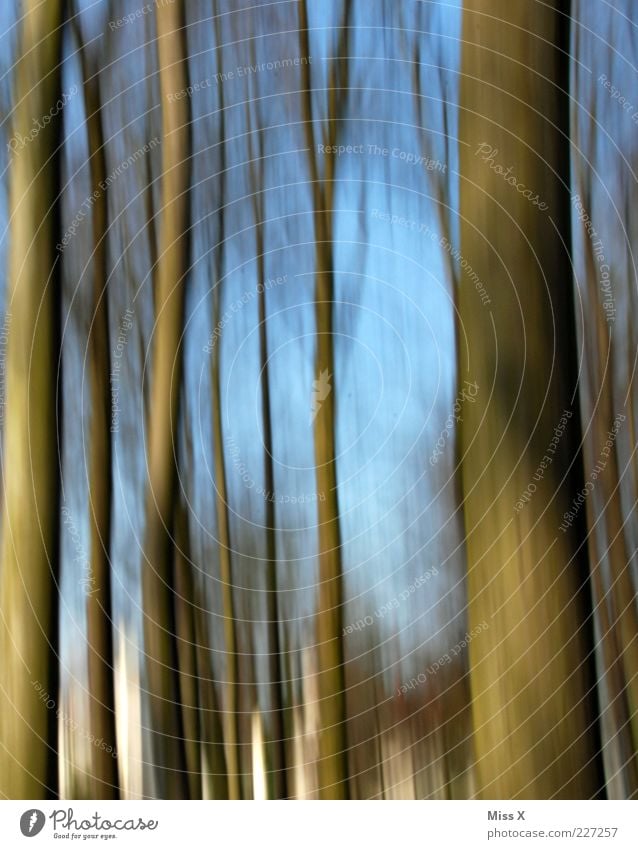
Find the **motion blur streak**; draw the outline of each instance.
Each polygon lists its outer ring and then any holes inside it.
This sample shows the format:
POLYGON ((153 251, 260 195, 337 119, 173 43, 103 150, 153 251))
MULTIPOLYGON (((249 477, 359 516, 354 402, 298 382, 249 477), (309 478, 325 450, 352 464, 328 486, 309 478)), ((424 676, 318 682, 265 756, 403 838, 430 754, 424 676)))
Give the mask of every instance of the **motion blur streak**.
POLYGON ((634 96, 633 83, 624 83, 627 70, 637 67, 636 8, 627 0, 616 4, 614 17, 600 15, 594 30, 584 2, 576 3, 570 46, 576 60, 570 65, 572 98, 570 117, 572 145, 572 193, 585 200, 595 235, 590 234, 578 213, 572 216, 573 261, 576 286, 576 322, 580 376, 580 406, 584 427, 583 464, 585 485, 592 480, 596 467, 605 464, 586 503, 589 561, 594 608, 596 667, 607 790, 610 798, 635 798, 638 793, 638 639, 638 613, 635 600, 638 583, 636 503, 638 496, 635 372, 638 345, 635 249, 638 221, 634 208, 637 195, 636 183, 638 102, 629 110, 613 100, 601 77, 618 82, 628 103, 634 96), (610 448, 607 441, 616 419, 621 422, 610 448), (612 282, 613 302, 607 296, 606 273, 612 282), (613 41, 616 51, 604 49, 613 41))
POLYGON ((491 625, 484 638, 470 644, 470 674, 479 790, 483 796, 588 798, 596 791, 595 734, 590 733, 596 710, 587 663, 586 599, 580 590, 587 575, 575 533, 557 533, 570 488, 561 485, 578 438, 572 426, 561 441, 557 455, 526 508, 514 514, 513 505, 532 477, 550 442, 560 409, 573 408, 575 389, 570 347, 571 299, 563 283, 569 279, 569 256, 563 248, 569 209, 567 161, 562 143, 566 129, 566 62, 562 53, 562 14, 558 4, 517 4, 479 1, 466 3, 460 144, 461 152, 461 251, 494 292, 492 310, 477 309, 477 293, 460 286, 459 310, 464 330, 460 358, 483 389, 464 417, 461 442, 468 558, 469 625, 473 626, 485 618, 491 625), (542 199, 537 206, 475 152, 485 138, 505 169, 513 163, 517 180, 529 187, 539 187, 542 199), (516 61, 527 66, 524 75, 511 70, 516 61))
MULTIPOLYGON (((5 274, 5 309, 15 327, 10 330, 6 355, 6 421, 3 437, 3 497, 0 590, 0 699, 2 793, 7 797, 26 798, 42 796, 57 789, 56 765, 51 756, 58 742, 54 717, 30 682, 39 680, 50 693, 56 691, 57 606, 57 548, 58 478, 56 459, 56 300, 58 264, 55 260, 55 220, 51 213, 55 201, 57 181, 54 154, 58 143, 53 123, 39 131, 36 141, 25 147, 12 165, 9 210, 5 209, 3 231, 11 221, 8 268, 5 274)), ((31 131, 33 115, 47 116, 60 91, 58 60, 62 3, 54 0, 46 5, 30 0, 21 6, 23 15, 20 54, 13 68, 15 101, 12 117, 14 131, 25 137, 31 131)))

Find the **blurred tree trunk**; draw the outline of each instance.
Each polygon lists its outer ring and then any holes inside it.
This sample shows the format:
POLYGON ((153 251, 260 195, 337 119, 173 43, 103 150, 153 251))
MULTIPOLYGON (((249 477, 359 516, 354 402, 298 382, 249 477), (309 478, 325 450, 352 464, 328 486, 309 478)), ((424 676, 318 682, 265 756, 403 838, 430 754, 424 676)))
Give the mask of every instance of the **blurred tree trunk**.
POLYGON ((505 0, 470 0, 465 9, 460 131, 462 253, 488 288, 492 306, 481 306, 473 289, 460 285, 461 378, 478 384, 476 403, 464 403, 461 454, 467 539, 469 617, 471 629, 485 619, 489 629, 470 643, 470 668, 479 796, 486 798, 590 798, 598 792, 600 779, 596 756, 596 715, 590 688, 594 683, 586 656, 591 646, 585 625, 588 606, 586 571, 573 528, 565 534, 558 529, 576 480, 567 472, 580 435, 568 424, 550 463, 539 479, 534 477, 566 409, 573 415, 575 387, 572 360, 571 302, 566 284, 571 270, 563 239, 568 231, 566 100, 563 18, 558 4, 513 4, 505 0), (537 479, 537 492, 518 510, 519 496, 537 479))
POLYGON ((214 799, 229 799, 229 793, 223 727, 216 697, 205 607, 202 599, 194 589, 195 639, 197 671, 198 698, 200 709, 200 744, 202 751, 202 769, 208 782, 210 796, 214 799))
POLYGON ((188 785, 180 708, 176 700, 179 689, 174 621, 172 573, 173 552, 172 533, 176 478, 175 449, 181 374, 180 349, 185 281, 188 260, 189 190, 189 115, 188 98, 168 98, 188 85, 184 47, 183 10, 179 4, 169 4, 156 7, 157 36, 162 115, 162 168, 159 249, 154 275, 156 323, 152 346, 151 398, 148 419, 148 485, 146 507, 145 557, 142 572, 144 608, 144 634, 152 724, 152 745, 160 798, 188 797, 188 785))
POLYGON ((86 587, 87 609, 89 708, 91 731, 96 740, 104 740, 105 748, 93 746, 90 791, 92 798, 119 798, 117 761, 106 748, 117 751, 115 725, 111 599, 110 548, 111 506, 111 461, 112 457, 110 427, 111 398, 109 377, 110 373, 106 253, 107 195, 102 186, 106 177, 103 134, 101 125, 99 71, 92 67, 85 45, 81 50, 90 161, 90 188, 95 201, 92 205, 93 249, 91 263, 93 282, 93 311, 91 316, 88 359, 90 372, 91 406, 89 472, 90 576, 86 587))
MULTIPOLYGON (((264 214, 262 191, 263 177, 258 173, 264 153, 262 138, 263 129, 259 126, 252 134, 257 136, 258 142, 252 150, 252 181, 254 186, 255 246, 258 289, 258 307, 261 389, 264 454, 264 490, 272 495, 265 500, 266 515, 265 528, 267 557, 265 565, 266 570, 268 631, 269 635, 269 677, 271 684, 272 716, 267 718, 266 726, 270 731, 271 739, 265 739, 269 798, 287 798, 286 759, 282 697, 283 687, 283 669, 279 636, 279 622, 277 564, 275 538, 276 514, 273 496, 274 491, 273 450, 269 368, 269 356, 265 282, 266 278, 264 257, 265 251, 263 234, 264 214)), ((253 60, 256 65, 257 60, 253 53, 253 60)))
POLYGON ((633 0, 620 0, 612 10, 601 7, 592 26, 590 5, 580 2, 573 3, 571 105, 574 273, 577 302, 576 318, 578 350, 583 354, 580 387, 585 482, 593 484, 586 501, 589 552, 593 592, 598 693, 607 793, 614 800, 638 797, 638 610, 636 602, 638 583, 636 504, 638 500, 637 428, 638 410, 635 377, 638 346, 635 256, 633 246, 638 243, 638 218, 634 201, 638 199, 632 164, 638 161, 637 114, 626 106, 636 88, 638 52, 635 36, 638 14, 633 0))
MULTIPOLYGON (((327 155, 324 174, 320 175, 315 152, 312 95, 309 67, 305 66, 306 113, 304 117, 310 158, 310 180, 313 199, 316 252, 315 313, 316 320, 315 391, 312 413, 314 420, 315 461, 317 492, 325 494, 325 500, 318 499, 319 592, 317 614, 318 687, 320 724, 319 735, 319 790, 321 798, 344 798, 348 796, 345 691, 342 636, 342 593, 341 548, 335 450, 335 397, 331 382, 335 374, 333 344, 334 277, 332 245, 334 158, 327 155)), ((323 139, 326 146, 335 144, 339 127, 340 109, 347 83, 348 4, 345 3, 337 56, 333 61, 329 82, 327 116, 323 139)), ((302 55, 310 55, 308 44, 308 15, 304 3, 300 4, 302 55)))
POLYGON ((191 799, 202 799, 201 735, 196 646, 196 617, 194 591, 193 569, 190 554, 186 509, 182 501, 178 498, 175 510, 174 549, 174 591, 175 619, 179 676, 179 702, 182 718, 189 795, 191 799))
MULTIPOLYGON (((239 800, 242 795, 241 757, 239 723, 239 664, 235 618, 235 604, 233 596, 233 583, 225 457, 222 425, 220 344, 216 344, 212 351, 211 374, 211 396, 213 428, 213 450, 215 473, 216 516, 218 533, 219 575, 225 654, 226 658, 223 706, 223 735, 225 748, 228 799, 239 800)), ((224 205, 220 202, 219 217, 219 245, 216 253, 215 276, 213 283, 213 327, 221 321, 221 308, 223 289, 223 248, 226 238, 224 205)), ((227 189, 225 99, 223 85, 219 92, 220 152, 220 197, 225 198, 227 189)), ((221 28, 221 15, 216 15, 215 22, 216 56, 218 69, 223 67, 221 28)))
MULTIPOLYGON (((231 565, 231 553, 227 511, 227 494, 221 420, 219 351, 220 345, 216 345, 213 354, 212 400, 214 445, 214 458, 216 473, 216 491, 220 581, 221 585, 225 650, 227 658, 224 728, 228 794, 231 800, 241 799, 238 716, 238 665, 231 565)), ((219 282, 217 283, 215 317, 219 317, 219 282)))
MULTIPOLYGON (((16 799, 43 798, 55 795, 57 783, 57 674, 57 535, 58 481, 56 443, 57 311, 57 260, 55 252, 55 201, 57 194, 57 120, 42 127, 35 138, 11 156, 9 294, 7 309, 10 320, 6 370, 7 410, 4 456, 8 462, 2 473, 5 490, 0 577, 0 738, 0 795, 16 799), (50 709, 38 692, 39 686, 56 704, 50 709)), ((45 3, 24 0, 19 28, 19 59, 16 66, 13 131, 28 138, 34 123, 50 115, 58 99, 62 3, 56 0, 45 3)))

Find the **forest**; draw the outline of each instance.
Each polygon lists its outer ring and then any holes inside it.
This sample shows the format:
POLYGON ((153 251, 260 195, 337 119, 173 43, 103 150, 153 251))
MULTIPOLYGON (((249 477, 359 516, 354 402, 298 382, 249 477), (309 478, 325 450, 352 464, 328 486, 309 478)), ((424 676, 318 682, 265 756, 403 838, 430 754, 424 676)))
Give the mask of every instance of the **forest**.
POLYGON ((167 0, 3 0, 0 17, 0 799, 638 799, 638 521, 636 268, 638 135, 638 8, 628 0, 167 0))

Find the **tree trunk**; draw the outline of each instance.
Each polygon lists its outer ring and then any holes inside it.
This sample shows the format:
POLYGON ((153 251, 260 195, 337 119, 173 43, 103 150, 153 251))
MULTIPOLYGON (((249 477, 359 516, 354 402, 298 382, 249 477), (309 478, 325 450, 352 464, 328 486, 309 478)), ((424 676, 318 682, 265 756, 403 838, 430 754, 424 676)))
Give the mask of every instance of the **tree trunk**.
POLYGON ((634 69, 638 59, 635 36, 637 19, 635 2, 623 0, 612 9, 598 8, 593 23, 589 4, 574 2, 571 53, 572 225, 578 350, 583 353, 580 400, 583 434, 584 479, 587 493, 585 506, 575 505, 588 518, 588 544, 593 594, 598 695, 608 797, 622 799, 638 797, 638 619, 636 600, 638 574, 635 553, 638 548, 635 510, 638 494, 635 371, 638 346, 636 280, 634 248, 638 240, 637 218, 635 214, 636 182, 632 167, 638 156, 635 107, 626 107, 636 86, 634 69))
POLYGON ((471 0, 465 6, 460 128, 461 252, 488 288, 491 305, 481 305, 474 289, 460 283, 459 322, 461 376, 477 400, 464 405, 460 457, 464 487, 470 629, 485 621, 489 627, 470 643, 470 670, 479 796, 486 798, 591 798, 599 789, 591 670, 586 656, 590 647, 586 625, 588 602, 586 568, 574 529, 563 533, 559 528, 577 480, 568 470, 579 439, 574 417, 576 387, 572 356, 571 302, 566 285, 571 270, 562 235, 567 231, 566 80, 561 10, 557 4, 513 4, 507 0, 471 0), (558 446, 551 443, 566 410, 567 414, 558 446), (537 490, 526 503, 519 501, 530 485, 537 490))
MULTIPOLYGON (((56 387, 58 356, 57 330, 58 318, 55 200, 57 195, 57 120, 42 127, 35 138, 11 156, 9 291, 7 314, 10 318, 6 368, 7 418, 5 436, 3 481, 4 485, 2 556, 0 571, 0 741, 0 795, 18 800, 56 796, 57 708, 57 532, 58 500, 56 387)), ((58 99, 62 3, 56 0, 45 3, 24 0, 20 25, 19 57, 15 73, 13 127, 16 134, 28 137, 35 121, 50 115, 58 99)))
MULTIPOLYGON (((332 334, 334 301, 332 240, 334 159, 327 156, 325 171, 320 175, 315 152, 313 114, 309 66, 304 66, 307 96, 305 120, 309 151, 311 187, 314 201, 315 252, 315 311, 316 333, 315 376, 311 414, 314 424, 315 459, 317 491, 326 497, 318 502, 319 583, 317 617, 318 684, 320 721, 319 738, 319 791, 322 798, 344 798, 348 796, 345 722, 346 718, 342 634, 342 590, 341 551, 335 441, 335 394, 331 389, 335 371, 332 334)), ((346 72, 347 67, 348 7, 346 3, 337 59, 332 59, 325 124, 325 143, 332 146, 337 138, 339 114, 338 104, 347 85, 346 72)), ((304 3, 299 6, 302 14, 300 25, 303 55, 308 56, 308 17, 304 3)))
POLYGON ((187 98, 176 99, 171 95, 185 88, 188 82, 184 55, 182 9, 178 4, 166 4, 156 7, 157 35, 162 115, 162 182, 158 256, 154 275, 156 323, 152 346, 151 398, 148 420, 148 485, 146 505, 147 522, 142 580, 145 609, 144 632, 152 722, 153 753, 161 798, 181 798, 189 795, 180 710, 175 698, 179 689, 173 608, 172 561, 173 500, 176 480, 175 450, 181 372, 180 351, 186 269, 188 264, 189 188, 189 111, 187 98))
POLYGON ((90 375, 91 402, 89 478, 90 574, 86 583, 89 697, 89 712, 92 735, 106 745, 92 747, 91 798, 119 798, 117 761, 107 749, 117 751, 115 727, 111 598, 110 550, 111 512, 111 396, 109 379, 110 369, 106 250, 107 210, 107 192, 101 188, 106 176, 100 107, 99 71, 92 72, 86 46, 82 46, 82 62, 90 160, 91 192, 95 200, 92 206, 93 248, 91 267, 93 282, 93 312, 91 318, 88 356, 90 375))

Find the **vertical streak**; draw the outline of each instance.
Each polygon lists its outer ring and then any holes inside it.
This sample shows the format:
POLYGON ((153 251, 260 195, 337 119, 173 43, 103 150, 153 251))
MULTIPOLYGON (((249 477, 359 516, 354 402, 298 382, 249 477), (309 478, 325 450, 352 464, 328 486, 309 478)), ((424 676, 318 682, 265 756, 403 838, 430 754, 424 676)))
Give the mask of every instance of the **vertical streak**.
POLYGON ((190 553, 187 515, 184 504, 178 499, 175 509, 174 586, 175 619, 179 676, 179 699, 184 735, 184 746, 190 799, 202 799, 201 738, 201 715, 199 701, 197 669, 194 585, 190 553))
POLYGON ((188 82, 184 46, 183 9, 180 3, 156 6, 157 37, 162 115, 162 168, 159 255, 154 274, 154 289, 156 324, 153 338, 150 407, 148 419, 148 485, 146 507, 145 557, 142 572, 142 587, 144 603, 144 634, 152 724, 153 754, 161 798, 180 798, 187 795, 186 766, 179 707, 175 702, 178 689, 172 582, 172 547, 173 503, 176 474, 173 436, 176 429, 181 372, 180 338, 182 330, 185 278, 188 258, 188 193, 190 173, 189 153, 190 145, 188 98, 169 98, 170 94, 185 88, 188 82))
MULTIPOLYGON (((91 192, 96 200, 92 205, 93 247, 91 266, 93 281, 93 309, 89 334, 89 366, 91 401, 90 414, 90 465, 89 474, 90 574, 87 589, 87 609, 89 708, 91 731, 94 737, 117 752, 115 722, 113 655, 111 624, 111 584, 109 552, 112 484, 110 423, 109 346, 106 252, 107 208, 106 190, 102 188, 106 175, 103 133, 101 125, 99 77, 90 78, 89 64, 84 46, 81 50, 89 145, 91 192)), ((97 745, 92 748, 91 793, 92 798, 119 798, 117 759, 97 745)))
POLYGON ((567 426, 553 460, 529 503, 516 510, 516 502, 532 481, 564 410, 572 406, 574 374, 571 368, 571 300, 565 285, 571 272, 563 238, 568 229, 565 115, 567 78, 560 46, 562 24, 559 3, 518 4, 505 0, 468 0, 464 9, 460 128, 461 252, 489 288, 490 308, 477 302, 477 293, 460 281, 460 377, 478 384, 476 402, 465 406, 460 431, 467 540, 469 626, 487 621, 490 628, 470 644, 470 675, 479 796, 486 798, 591 798, 599 791, 596 743, 596 716, 588 657, 586 570, 574 531, 559 531, 562 515, 572 496, 573 475, 567 473, 580 436, 567 426))
POLYGON ((638 476, 635 427, 636 295, 631 243, 634 229, 635 181, 626 179, 625 170, 636 158, 636 137, 622 129, 629 116, 619 114, 618 105, 598 75, 599 71, 614 69, 616 56, 635 63, 636 50, 635 29, 636 5, 629 0, 622 0, 611 13, 603 8, 591 27, 591 10, 584 4, 575 4, 570 47, 571 86, 572 192, 581 202, 573 205, 572 220, 574 285, 580 309, 575 310, 578 348, 583 358, 580 379, 580 400, 583 435, 584 480, 594 485, 580 514, 586 514, 596 641, 597 686, 606 792, 609 799, 638 799, 638 612, 636 607, 635 526, 632 515, 638 491, 638 476), (603 268, 607 267, 610 304, 603 290, 603 268), (593 46, 608 40, 613 32, 614 51, 593 46), (626 416, 626 420, 616 420, 617 434, 608 442, 617 413, 626 416), (617 241, 625 231, 627 242, 617 241))
MULTIPOLYGON (((335 453, 335 392, 330 392, 319 408, 314 421, 315 458, 317 490, 324 499, 318 498, 319 592, 317 619, 319 713, 320 719, 319 742, 320 758, 318 767, 320 794, 323 798, 345 798, 347 794, 347 773, 345 719, 345 688, 343 664, 342 627, 342 581, 340 539, 335 453)), ((334 375, 333 324, 334 277, 332 243, 334 159, 327 156, 324 180, 320 181, 316 158, 311 150, 314 146, 312 100, 309 65, 302 69, 306 97, 304 102, 306 135, 310 152, 310 174, 313 196, 316 252, 316 280, 315 289, 316 341, 315 372, 316 378, 327 372, 331 379, 334 375)), ((330 81, 326 144, 334 145, 338 126, 335 103, 338 96, 337 86, 347 87, 345 54, 348 25, 349 4, 346 4, 345 18, 339 41, 339 63, 343 63, 340 74, 333 68, 330 81)), ((309 55, 308 17, 305 0, 300 5, 300 33, 303 55, 309 55)))
POLYGON ((214 445, 214 458, 216 474, 216 491, 217 519, 219 542, 219 561, 226 659, 226 691, 224 725, 228 789, 229 799, 236 800, 242 798, 240 788, 238 710, 238 663, 234 616, 232 584, 230 537, 227 512, 227 493, 222 435, 219 350, 220 340, 213 351, 212 401, 214 445))
POLYGON ((201 743, 203 767, 205 771, 206 789, 213 799, 229 799, 226 759, 224 751, 224 735, 216 697, 208 635, 207 611, 203 605, 197 586, 194 586, 194 617, 197 679, 200 714, 201 743))
POLYGON ((195 595, 195 637, 198 687, 200 710, 201 715, 200 724, 202 731, 202 758, 208 790, 214 799, 229 799, 226 759, 224 749, 224 736, 217 703, 208 639, 207 620, 205 610, 201 607, 196 590, 195 595))
MULTIPOLYGON (((57 735, 55 711, 48 709, 36 690, 38 684, 57 702, 56 612, 58 596, 56 587, 58 480, 56 456, 56 370, 59 350, 56 335, 58 305, 54 208, 57 191, 57 128, 52 121, 22 150, 12 155, 10 182, 11 226, 7 310, 11 315, 7 353, 6 381, 8 414, 5 431, 3 524, 0 578, 0 795, 12 799, 43 798, 57 793, 57 735)), ((50 113, 59 95, 60 36, 63 16, 61 0, 24 0, 20 33, 19 58, 15 71, 13 130, 28 137, 34 120, 50 113)))
MULTIPOLYGON (((217 516, 219 543, 219 561, 226 660, 226 688, 224 726, 228 795, 231 800, 241 799, 241 783, 239 749, 238 683, 238 661, 234 614, 230 537, 227 509, 227 494, 221 409, 221 372, 220 353, 222 337, 221 333, 213 350, 212 363, 212 407, 217 516)), ((223 207, 220 211, 220 232, 214 292, 213 322, 219 319, 220 313, 225 223, 223 207)), ((221 141, 220 168, 221 195, 225 196, 226 170, 225 137, 225 108, 223 87, 220 87, 220 137, 221 141)), ((222 57, 222 40, 219 16, 215 19, 215 31, 218 56, 222 57)), ((223 67, 223 63, 218 60, 218 67, 223 67)))
POLYGON ((275 739, 266 746, 269 754, 268 775, 273 798, 287 798, 286 765, 282 698, 283 676, 279 635, 279 621, 275 527, 274 480, 272 453, 273 449, 268 354, 268 340, 266 307, 264 254, 262 185, 258 175, 263 149, 260 130, 258 151, 252 151, 252 158, 257 160, 257 165, 253 167, 252 186, 254 190, 256 262, 257 266, 258 299, 259 343, 260 349, 262 412, 264 447, 264 484, 266 493, 271 495, 265 499, 266 520, 265 527, 267 551, 266 570, 267 613, 269 636, 269 662, 272 699, 272 718, 268 725, 275 739))

